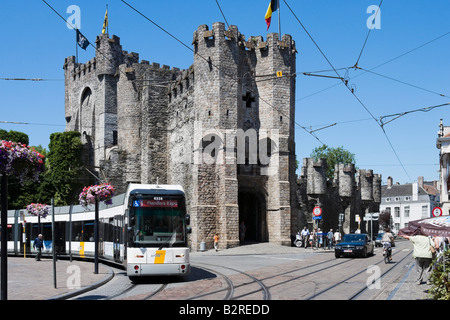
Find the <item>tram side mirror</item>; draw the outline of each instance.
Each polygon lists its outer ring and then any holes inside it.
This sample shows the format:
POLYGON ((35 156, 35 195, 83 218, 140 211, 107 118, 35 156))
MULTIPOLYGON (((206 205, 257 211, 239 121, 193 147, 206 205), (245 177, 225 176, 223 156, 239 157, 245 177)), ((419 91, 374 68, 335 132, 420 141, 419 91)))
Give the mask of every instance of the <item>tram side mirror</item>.
POLYGON ((190 225, 190 216, 191 215, 187 214, 186 213, 185 220, 186 225, 190 225))

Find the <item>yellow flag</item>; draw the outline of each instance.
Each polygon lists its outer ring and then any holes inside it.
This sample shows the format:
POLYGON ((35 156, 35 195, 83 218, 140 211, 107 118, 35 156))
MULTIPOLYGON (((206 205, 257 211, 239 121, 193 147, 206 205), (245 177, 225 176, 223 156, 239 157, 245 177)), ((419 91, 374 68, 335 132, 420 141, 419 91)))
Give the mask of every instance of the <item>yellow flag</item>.
POLYGON ((106 30, 106 29, 108 26, 108 10, 106 10, 104 21, 102 30, 102 34, 105 34, 106 30))

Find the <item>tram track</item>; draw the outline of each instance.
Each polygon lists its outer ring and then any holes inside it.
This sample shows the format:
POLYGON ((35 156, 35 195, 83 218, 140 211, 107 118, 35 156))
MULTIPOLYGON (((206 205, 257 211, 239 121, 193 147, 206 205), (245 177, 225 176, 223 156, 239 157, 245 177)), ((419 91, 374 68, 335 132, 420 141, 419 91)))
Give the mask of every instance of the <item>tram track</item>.
MULTIPOLYGON (((312 300, 324 295, 326 293, 333 289, 335 289, 340 286, 347 285, 349 280, 354 279, 363 274, 367 277, 367 268, 370 266, 384 265, 384 260, 382 259, 377 262, 368 266, 366 266, 362 269, 355 272, 349 276, 337 282, 332 285, 322 289, 319 291, 305 298, 305 300, 312 300)), ((399 265, 403 261, 410 256, 410 252, 407 252, 403 257, 401 253, 404 251, 401 251, 392 255, 395 257, 401 258, 395 262, 397 263, 391 263, 389 267, 384 271, 380 274, 378 279, 380 280, 399 265)), ((352 294, 348 297, 344 299, 348 300, 355 300, 368 290, 369 290, 369 286, 365 281, 363 287, 352 294)))

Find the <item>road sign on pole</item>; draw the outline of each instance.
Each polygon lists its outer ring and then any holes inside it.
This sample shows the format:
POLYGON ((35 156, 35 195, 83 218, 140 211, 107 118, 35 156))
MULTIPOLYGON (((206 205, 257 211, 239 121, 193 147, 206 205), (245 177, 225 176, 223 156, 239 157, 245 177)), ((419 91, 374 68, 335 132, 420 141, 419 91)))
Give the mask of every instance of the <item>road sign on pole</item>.
POLYGON ((439 207, 435 207, 432 211, 432 213, 433 217, 437 217, 442 215, 442 209, 439 207))
POLYGON ((317 207, 314 207, 313 211, 313 215, 316 217, 321 216, 322 212, 322 209, 320 207, 316 206, 317 207))

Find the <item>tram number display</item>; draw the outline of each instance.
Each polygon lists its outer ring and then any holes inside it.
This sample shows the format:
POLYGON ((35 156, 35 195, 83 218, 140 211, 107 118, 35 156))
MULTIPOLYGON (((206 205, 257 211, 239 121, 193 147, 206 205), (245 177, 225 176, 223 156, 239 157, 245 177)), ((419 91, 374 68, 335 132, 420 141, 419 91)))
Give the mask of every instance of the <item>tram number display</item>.
POLYGON ((154 197, 156 198, 152 200, 143 199, 145 200, 137 200, 133 201, 133 206, 135 207, 156 208, 178 208, 178 201, 176 200, 162 200, 164 199, 157 197, 159 198, 154 197))

